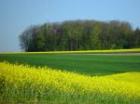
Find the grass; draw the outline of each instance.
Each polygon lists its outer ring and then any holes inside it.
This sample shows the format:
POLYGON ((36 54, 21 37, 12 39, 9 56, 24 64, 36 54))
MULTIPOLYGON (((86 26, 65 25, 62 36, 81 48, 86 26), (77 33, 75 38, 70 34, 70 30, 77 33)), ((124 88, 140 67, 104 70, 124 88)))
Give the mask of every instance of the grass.
POLYGON ((26 53, 22 52, 14 53, 0 53, 0 104, 15 104, 19 103, 24 104, 140 104, 140 54, 132 54, 135 53, 140 53, 140 49, 124 49, 120 50, 99 50, 91 51, 93 50, 85 51, 68 51, 58 52, 60 51, 52 52, 34 52, 26 53))
POLYGON ((39 68, 31 67, 23 65, 11 64, 3 62, 1 62, 0 65, 0 102, 3 104, 14 104, 18 103, 33 104, 139 104, 140 102, 140 72, 130 72, 118 74, 102 76, 92 76, 94 77, 84 75, 76 74, 78 73, 64 71, 53 69, 46 67, 39 68))

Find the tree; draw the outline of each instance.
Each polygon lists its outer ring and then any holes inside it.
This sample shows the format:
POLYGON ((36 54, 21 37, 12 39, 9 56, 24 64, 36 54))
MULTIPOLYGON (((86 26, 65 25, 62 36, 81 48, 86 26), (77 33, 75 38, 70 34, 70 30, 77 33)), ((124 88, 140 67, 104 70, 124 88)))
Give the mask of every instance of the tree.
POLYGON ((133 30, 131 26, 128 22, 123 22, 112 20, 114 21, 106 22, 91 20, 84 20, 86 21, 80 20, 76 20, 74 21, 66 21, 59 23, 46 23, 42 25, 38 26, 32 26, 26 29, 20 36, 20 42, 21 48, 25 50, 26 51, 47 51, 66 50, 82 50, 99 49, 128 48, 136 47, 140 47, 140 31, 139 29, 133 30))
POLYGON ((133 36, 134 43, 134 47, 138 47, 136 48, 140 47, 140 29, 139 28, 135 28, 137 29, 134 31, 134 38, 133 36))
POLYGON ((39 27, 37 26, 31 26, 28 28, 19 36, 20 40, 20 45, 23 50, 28 51, 34 51, 36 47, 35 48, 33 39, 35 35, 36 31, 39 27))
POLYGON ((35 33, 33 38, 34 42, 34 46, 37 47, 33 50, 36 51, 45 51, 45 40, 44 31, 44 27, 39 27, 41 28, 37 29, 36 33, 35 33))

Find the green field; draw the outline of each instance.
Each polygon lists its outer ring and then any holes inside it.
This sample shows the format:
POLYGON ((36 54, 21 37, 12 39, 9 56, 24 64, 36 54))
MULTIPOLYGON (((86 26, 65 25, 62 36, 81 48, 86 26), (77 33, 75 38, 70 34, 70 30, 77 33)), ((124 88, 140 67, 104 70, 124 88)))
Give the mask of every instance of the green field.
POLYGON ((31 53, 1 53, 0 56, 0 95, 1 93, 0 99, 1 103, 6 104, 16 103, 39 104, 139 104, 140 102, 140 54, 132 54, 135 53, 139 53, 139 51, 131 53, 130 50, 120 51, 116 50, 119 52, 104 52, 107 54, 97 54, 102 52, 85 51, 83 52, 57 52, 53 53, 53 52, 47 53, 49 52, 31 53))
POLYGON ((64 70, 75 72, 82 74, 94 75, 98 75, 109 74, 125 72, 134 71, 140 71, 140 55, 108 55, 82 54, 43 54, 39 53, 41 54, 1 54, 0 57, 0 61, 8 61, 8 62, 24 64, 28 64, 32 66, 47 66, 51 68, 55 68, 59 69, 64 70))

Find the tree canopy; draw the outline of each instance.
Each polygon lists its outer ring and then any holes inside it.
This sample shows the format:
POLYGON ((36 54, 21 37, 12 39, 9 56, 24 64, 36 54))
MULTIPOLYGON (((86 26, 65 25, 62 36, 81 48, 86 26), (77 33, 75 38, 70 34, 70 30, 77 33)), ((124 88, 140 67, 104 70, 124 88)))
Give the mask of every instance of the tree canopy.
POLYGON ((66 21, 59 23, 46 23, 42 25, 35 26, 31 26, 24 31, 20 36, 20 42, 21 48, 25 50, 26 51, 53 51, 60 50, 58 51, 65 50, 85 50, 104 49, 114 49, 127 48, 131 48, 140 47, 140 29, 138 28, 134 30, 128 22, 116 21, 115 20, 107 22, 91 20, 76 20, 74 21, 66 21))

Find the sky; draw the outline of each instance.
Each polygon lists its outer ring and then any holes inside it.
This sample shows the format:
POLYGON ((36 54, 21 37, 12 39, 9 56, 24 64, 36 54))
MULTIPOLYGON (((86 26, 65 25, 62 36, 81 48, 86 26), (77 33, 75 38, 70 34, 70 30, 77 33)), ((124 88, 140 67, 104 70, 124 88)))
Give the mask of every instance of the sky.
POLYGON ((133 28, 140 27, 140 0, 0 0, 0 52, 8 52, 21 51, 19 39, 19 35, 26 29, 30 26, 33 25, 37 25, 49 22, 59 22, 67 20, 79 20, 77 19, 84 20, 96 20, 107 21, 114 20, 127 21, 131 24, 133 28))

